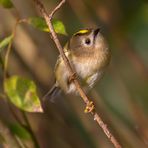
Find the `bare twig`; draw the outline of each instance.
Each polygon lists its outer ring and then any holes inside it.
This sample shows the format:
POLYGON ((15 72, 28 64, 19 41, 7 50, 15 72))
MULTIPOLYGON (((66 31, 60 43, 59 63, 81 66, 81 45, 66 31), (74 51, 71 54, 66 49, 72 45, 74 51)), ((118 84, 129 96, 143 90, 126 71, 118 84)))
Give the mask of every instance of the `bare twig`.
MULTIPOLYGON (((46 22, 49 28, 51 35, 52 38, 56 45, 56 46, 60 53, 69 72, 70 76, 74 76, 75 74, 75 72, 70 64, 69 60, 68 59, 64 53, 63 49, 58 38, 57 37, 56 33, 55 32, 51 21, 52 21, 53 16, 57 10, 59 10, 61 6, 65 3, 66 0, 62 0, 48 16, 48 14, 45 9, 42 3, 38 0, 34 0, 35 4, 36 2, 37 7, 40 11, 46 22)), ((92 110, 91 113, 94 117, 94 119, 99 125, 110 141, 111 141, 115 148, 121 148, 121 147, 117 140, 116 139, 109 130, 106 125, 102 120, 100 116, 97 114, 95 110, 92 110)), ((75 76, 72 80, 75 85, 77 90, 87 106, 90 102, 90 101, 81 87, 79 82, 75 76)))

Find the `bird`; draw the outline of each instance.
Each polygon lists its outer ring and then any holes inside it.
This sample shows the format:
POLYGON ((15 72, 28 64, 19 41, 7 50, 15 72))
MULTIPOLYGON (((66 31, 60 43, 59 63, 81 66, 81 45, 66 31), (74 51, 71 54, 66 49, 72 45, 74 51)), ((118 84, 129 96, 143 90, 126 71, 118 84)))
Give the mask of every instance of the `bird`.
MULTIPOLYGON (((72 36, 63 48, 64 52, 70 63, 70 64, 76 73, 77 77, 80 82, 83 89, 87 92, 94 87, 94 86, 102 77, 106 69, 109 64, 111 57, 111 52, 109 48, 106 40, 102 34, 100 30, 100 28, 90 28, 88 29, 82 29, 73 34, 72 36)), ((53 101, 56 97, 61 91, 61 90, 65 92, 65 94, 71 94, 78 95, 78 92, 75 85, 72 81, 69 81, 70 75, 68 69, 65 64, 63 59, 60 54, 59 56, 56 63, 54 72, 55 74, 55 83, 48 93, 47 92, 46 96, 49 95, 51 101, 52 100, 53 101)))

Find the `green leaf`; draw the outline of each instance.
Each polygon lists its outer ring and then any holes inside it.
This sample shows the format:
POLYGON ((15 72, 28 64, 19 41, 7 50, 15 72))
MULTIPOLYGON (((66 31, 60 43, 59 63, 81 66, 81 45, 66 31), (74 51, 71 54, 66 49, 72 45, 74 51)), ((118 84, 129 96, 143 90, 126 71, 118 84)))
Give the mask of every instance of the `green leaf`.
POLYGON ((4 47, 5 48, 12 40, 13 38, 13 35, 11 35, 3 39, 0 43, 0 53, 4 47))
MULTIPOLYGON (((42 31, 46 32, 50 32, 50 31, 44 19, 40 17, 32 17, 28 19, 28 23, 34 27, 42 31)), ((55 19, 53 19, 52 24, 53 22, 53 26, 54 28, 56 33, 64 35, 68 35, 67 34, 64 24, 60 21, 55 19)))
POLYGON ((1 5, 5 8, 12 8, 13 6, 12 2, 10 1, 12 0, 0 0, 0 5, 1 5))
POLYGON ((25 111, 32 112, 42 112, 42 110, 40 102, 38 97, 37 94, 36 90, 36 86, 34 82, 30 80, 16 76, 13 76, 3 82, 5 83, 5 91, 11 102, 19 108, 25 111))
POLYGON ((63 35, 67 35, 67 33, 64 25, 61 21, 54 19, 53 20, 53 25, 56 33, 63 34, 63 35))
POLYGON ((12 133, 16 135, 20 138, 27 140, 31 138, 31 136, 29 132, 24 128, 20 125, 16 123, 14 124, 10 124, 9 127, 12 133))

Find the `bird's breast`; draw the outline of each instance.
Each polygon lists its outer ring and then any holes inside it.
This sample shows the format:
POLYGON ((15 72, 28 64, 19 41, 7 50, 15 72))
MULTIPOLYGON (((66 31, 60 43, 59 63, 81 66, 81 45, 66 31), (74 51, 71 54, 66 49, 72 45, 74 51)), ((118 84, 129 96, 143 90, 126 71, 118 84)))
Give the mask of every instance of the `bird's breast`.
POLYGON ((97 59, 89 60, 83 60, 85 61, 81 60, 82 61, 74 59, 73 62, 74 67, 77 73, 80 77, 84 79, 85 78, 92 74, 92 72, 93 74, 95 70, 96 72, 98 65, 98 60, 97 59))

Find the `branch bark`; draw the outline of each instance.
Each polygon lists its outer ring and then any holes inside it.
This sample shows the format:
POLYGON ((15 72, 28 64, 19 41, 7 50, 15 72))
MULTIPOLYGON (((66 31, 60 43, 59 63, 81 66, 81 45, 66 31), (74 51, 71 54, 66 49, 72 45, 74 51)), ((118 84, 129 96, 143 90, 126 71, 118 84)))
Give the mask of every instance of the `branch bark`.
MULTIPOLYGON (((55 32, 52 24, 52 20, 53 16, 61 7, 66 1, 67 0, 62 0, 48 16, 48 14, 43 5, 40 1, 41 0, 34 0, 35 3, 37 7, 40 11, 42 16, 43 16, 49 28, 51 35, 52 38, 55 43, 56 46, 59 51, 60 55, 61 55, 68 70, 70 74, 73 79, 72 80, 75 85, 77 90, 79 93, 81 97, 87 106, 90 102, 90 101, 86 95, 84 91, 81 87, 79 82, 75 76, 75 72, 70 63, 64 52, 59 40, 56 33, 55 32)), ((91 113, 93 115, 94 119, 99 125, 102 129, 105 134, 113 145, 114 145, 115 148, 121 148, 121 146, 117 140, 110 131, 107 126, 103 121, 100 116, 99 116, 95 110, 92 110, 91 113)))

